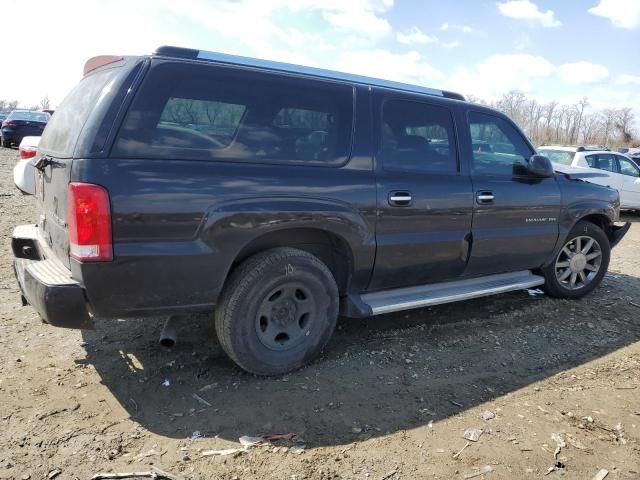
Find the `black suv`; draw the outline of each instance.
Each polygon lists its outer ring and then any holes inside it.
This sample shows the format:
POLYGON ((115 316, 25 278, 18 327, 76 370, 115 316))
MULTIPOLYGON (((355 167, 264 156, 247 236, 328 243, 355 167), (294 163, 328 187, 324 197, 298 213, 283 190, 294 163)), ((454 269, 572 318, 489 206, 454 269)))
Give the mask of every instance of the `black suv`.
POLYGON ((547 158, 536 154, 532 145, 510 119, 495 110, 465 102, 462 96, 449 92, 327 71, 174 47, 162 47, 149 57, 97 57, 87 61, 84 78, 57 109, 40 141, 36 183, 39 223, 17 227, 13 235, 16 274, 26 303, 33 305, 47 324, 90 329, 95 318, 185 314, 197 311, 215 312, 215 325, 222 347, 241 368, 257 374, 279 374, 299 367, 318 355, 331 337, 338 316, 362 317, 539 286, 555 297, 578 298, 595 289, 607 270, 611 249, 627 231, 629 225, 617 226, 620 199, 614 190, 554 172, 547 158))

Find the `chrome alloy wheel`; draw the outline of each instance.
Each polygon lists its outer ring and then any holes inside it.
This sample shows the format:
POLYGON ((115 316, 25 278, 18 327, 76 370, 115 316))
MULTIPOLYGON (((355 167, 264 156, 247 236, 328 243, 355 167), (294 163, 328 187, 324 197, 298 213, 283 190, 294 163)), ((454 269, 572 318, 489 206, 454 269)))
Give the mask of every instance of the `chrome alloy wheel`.
POLYGON ((582 288, 591 283, 600 271, 602 259, 602 251, 600 245, 594 238, 586 236, 579 236, 568 241, 560 252, 556 260, 555 267, 556 278, 562 287, 572 290, 577 290, 582 288))

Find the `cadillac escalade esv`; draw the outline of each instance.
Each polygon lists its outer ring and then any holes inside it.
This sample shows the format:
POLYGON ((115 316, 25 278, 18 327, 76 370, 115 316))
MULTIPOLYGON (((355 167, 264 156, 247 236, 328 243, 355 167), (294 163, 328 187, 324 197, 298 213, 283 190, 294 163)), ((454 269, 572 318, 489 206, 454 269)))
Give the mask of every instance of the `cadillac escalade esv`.
POLYGON ((25 302, 32 305, 47 324, 86 329, 107 318, 190 314, 196 311, 212 312, 221 346, 238 365, 251 373, 273 375, 296 369, 317 356, 331 337, 338 316, 363 317, 538 286, 554 297, 579 298, 596 288, 607 271, 611 248, 625 235, 629 225, 618 225, 619 199, 617 191, 556 172, 510 119, 495 110, 466 102, 461 94, 329 71, 176 47, 161 47, 153 55, 138 57, 100 56, 86 62, 84 77, 62 103, 42 135, 36 167, 37 216, 33 225, 17 226, 12 237, 16 274, 25 302))

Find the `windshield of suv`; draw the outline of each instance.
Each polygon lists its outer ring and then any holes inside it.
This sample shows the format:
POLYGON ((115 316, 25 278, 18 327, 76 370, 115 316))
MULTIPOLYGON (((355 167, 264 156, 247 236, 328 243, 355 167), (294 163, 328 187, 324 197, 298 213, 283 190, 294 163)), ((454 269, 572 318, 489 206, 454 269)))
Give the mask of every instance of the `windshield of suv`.
POLYGON ((575 155, 575 152, 561 150, 545 149, 539 149, 539 152, 549 158, 551 162, 564 165, 571 165, 575 155))

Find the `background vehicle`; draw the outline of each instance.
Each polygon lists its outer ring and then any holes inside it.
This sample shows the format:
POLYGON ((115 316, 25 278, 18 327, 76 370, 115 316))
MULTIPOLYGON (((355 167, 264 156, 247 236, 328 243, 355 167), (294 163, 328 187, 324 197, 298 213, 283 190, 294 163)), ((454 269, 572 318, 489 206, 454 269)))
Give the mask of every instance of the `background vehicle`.
POLYGON ((0 126, 5 119, 6 119, 10 112, 0 112, 0 126))
POLYGON ((258 374, 278 374, 300 367, 318 355, 332 335, 338 315, 364 317, 542 285, 553 296, 576 299, 594 290, 607 270, 610 250, 630 228, 618 226, 619 196, 615 190, 554 173, 550 160, 540 155, 508 117, 487 107, 471 104, 455 93, 340 73, 181 48, 163 47, 150 57, 97 57, 87 61, 84 78, 60 105, 40 141, 36 185, 40 224, 17 226, 12 238, 16 273, 24 297, 50 325, 89 329, 95 317, 188 314, 195 311, 215 311, 215 330, 226 353, 243 369, 258 374))
POLYGON ((13 144, 19 144, 25 136, 41 135, 50 118, 48 113, 23 110, 13 110, 2 123, 0 130, 0 134, 1 145, 6 148, 10 147, 13 144))
POLYGON ((19 146, 19 151, 20 159, 13 169, 14 183, 24 194, 35 194, 35 164, 37 160, 37 148, 41 137, 28 136, 23 138, 19 146))
POLYGON ((546 156, 562 170, 563 166, 581 169, 595 169, 602 175, 586 178, 587 181, 615 188, 620 194, 621 208, 628 209, 640 209, 640 168, 631 158, 624 154, 607 150, 584 147, 552 146, 541 146, 537 150, 546 156))

